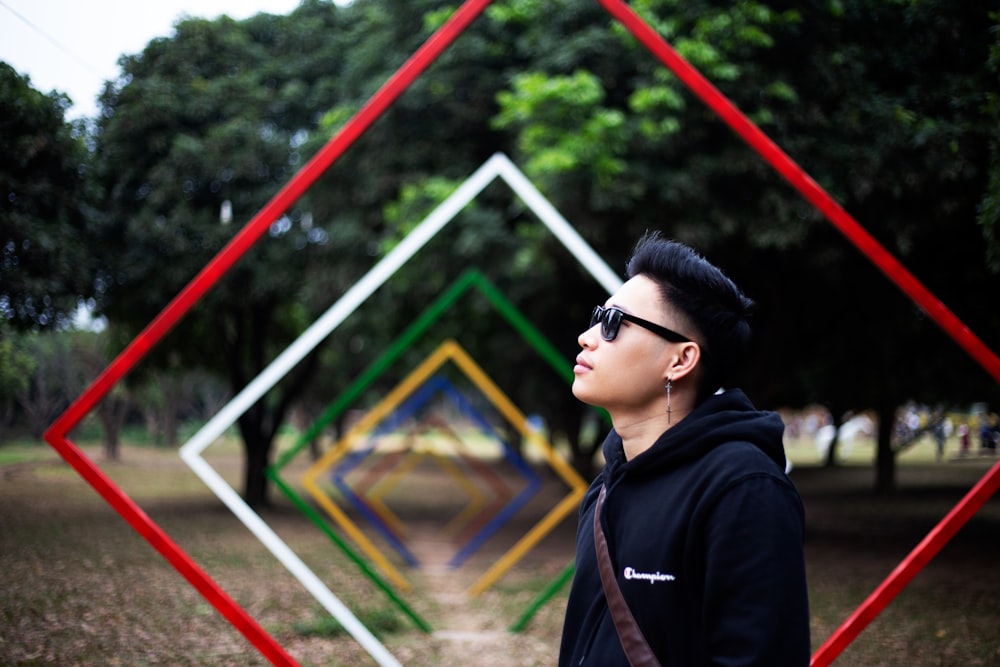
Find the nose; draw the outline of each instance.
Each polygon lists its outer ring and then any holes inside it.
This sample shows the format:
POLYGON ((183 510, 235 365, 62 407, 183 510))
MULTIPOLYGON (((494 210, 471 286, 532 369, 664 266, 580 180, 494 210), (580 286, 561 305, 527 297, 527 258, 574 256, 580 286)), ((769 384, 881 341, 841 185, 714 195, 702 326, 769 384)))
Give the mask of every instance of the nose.
POLYGON ((600 325, 596 324, 584 330, 578 337, 578 344, 582 347, 580 348, 588 349, 592 348, 594 344, 595 327, 600 325))

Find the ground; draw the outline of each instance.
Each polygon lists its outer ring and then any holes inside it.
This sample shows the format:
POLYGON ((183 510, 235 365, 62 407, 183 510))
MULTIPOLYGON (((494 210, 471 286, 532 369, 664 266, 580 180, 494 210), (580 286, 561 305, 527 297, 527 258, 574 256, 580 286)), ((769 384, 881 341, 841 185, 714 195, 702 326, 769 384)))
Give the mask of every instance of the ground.
MULTIPOLYGON (((22 456, 8 455, 17 448, 0 446, 0 665, 264 665, 269 663, 49 448, 34 446, 22 456)), ((390 495, 385 500, 406 522, 408 543, 422 566, 405 570, 414 590, 400 595, 435 631, 429 634, 418 629, 322 533, 283 498, 261 516, 303 560, 379 637, 404 666, 457 665, 553 665, 557 656, 565 587, 538 610, 522 632, 509 631, 544 587, 571 562, 574 520, 566 520, 481 596, 469 597, 467 588, 539 518, 541 509, 518 514, 459 569, 446 566, 456 547, 455 537, 441 534, 441 498, 446 485, 408 490, 414 497, 401 508, 390 495)), ((994 462, 978 458, 937 464, 917 450, 900 460, 900 492, 890 499, 872 496, 873 471, 857 463, 829 471, 811 464, 807 452, 792 453, 800 462, 791 473, 807 505, 807 553, 814 649, 819 647, 994 462)), ((126 445, 121 462, 101 463, 102 468, 301 665, 374 665, 355 640, 335 627, 329 616, 179 460, 175 451, 126 445)), ((1000 536, 1000 501, 993 499, 833 664, 853 667, 1000 665, 1000 579, 995 575, 1000 536)), ((205 456, 226 477, 238 484, 238 450, 205 456)), ((562 492, 548 474, 550 498, 562 492)), ((86 453, 100 462, 98 449, 86 453)))

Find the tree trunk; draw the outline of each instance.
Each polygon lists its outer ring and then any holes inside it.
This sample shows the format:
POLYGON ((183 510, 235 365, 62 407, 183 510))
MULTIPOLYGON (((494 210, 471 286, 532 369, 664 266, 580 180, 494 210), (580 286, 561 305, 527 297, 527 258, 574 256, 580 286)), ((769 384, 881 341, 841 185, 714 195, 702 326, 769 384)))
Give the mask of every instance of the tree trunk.
POLYGON ((164 414, 165 422, 163 426, 164 444, 170 448, 176 448, 180 442, 179 431, 180 422, 178 418, 175 405, 175 410, 164 414))
MULTIPOLYGON (((565 437, 570 451, 569 462, 576 472, 589 482, 595 474, 593 460, 597 444, 592 440, 585 443, 582 435, 584 418, 586 413, 585 409, 578 403, 573 403, 554 413, 552 419, 550 430, 553 434, 560 433, 565 437)), ((596 438, 596 442, 602 442, 602 435, 596 438)))
POLYGON ((50 388, 49 381, 44 372, 39 372, 28 387, 17 392, 16 398, 31 434, 35 438, 40 439, 45 431, 58 416, 65 406, 65 402, 58 387, 50 388))
POLYGON ((593 480, 597 472, 593 461, 595 453, 594 448, 590 447, 581 448, 577 447, 571 450, 571 458, 570 463, 576 472, 588 483, 593 480))
POLYGON ((895 469, 896 465, 895 452, 892 446, 892 436, 896 410, 895 406, 881 405, 878 411, 878 430, 876 464, 876 471, 875 492, 881 495, 892 495, 896 489, 895 469))
POLYGON ((825 467, 836 467, 837 465, 836 454, 840 437, 840 428, 841 424, 835 418, 835 429, 833 438, 828 447, 826 453, 824 464, 825 467))
POLYGON ((182 406, 186 400, 190 400, 193 390, 186 385, 190 380, 173 368, 170 372, 163 374, 162 379, 164 390, 162 413, 160 419, 160 425, 164 445, 169 448, 176 448, 179 443, 179 414, 182 406))
POLYGON ((255 509, 271 507, 270 490, 270 485, 266 476, 266 472, 270 462, 270 455, 272 440, 264 438, 260 432, 252 433, 244 431, 243 436, 245 451, 244 498, 248 505, 255 509))
MULTIPOLYGON (((270 484, 266 474, 278 429, 283 422, 294 400, 301 396, 316 371, 321 346, 316 346, 293 370, 281 384, 274 399, 261 398, 237 420, 243 441, 245 454, 244 499, 252 508, 271 507, 270 484)), ((267 356, 265 352, 268 324, 275 311, 271 306, 253 307, 246 322, 238 317, 234 318, 234 341, 227 351, 230 366, 229 370, 232 390, 236 394, 243 389, 249 377, 256 377, 264 369, 267 356)))
POLYGON ((12 397, 0 401, 0 437, 10 429, 15 426, 15 417, 17 413, 15 402, 12 397))
POLYGON ((826 451, 824 463, 825 467, 836 467, 838 447, 840 443, 841 429, 845 421, 845 417, 848 412, 848 406, 844 406, 838 401, 831 401, 825 405, 832 419, 834 428, 834 434, 829 446, 826 451))
POLYGON ((98 405, 96 411, 104 433, 104 454, 106 459, 116 461, 120 459, 120 433, 125 422, 129 407, 127 399, 123 398, 114 391, 106 396, 98 405))
POLYGON ((104 455, 107 460, 118 461, 120 458, 120 430, 114 426, 114 419, 108 419, 102 416, 101 418, 104 434, 104 455))
POLYGON ((310 459, 312 462, 316 462, 322 457, 323 453, 320 442, 320 438, 316 437, 308 441, 308 450, 310 459))

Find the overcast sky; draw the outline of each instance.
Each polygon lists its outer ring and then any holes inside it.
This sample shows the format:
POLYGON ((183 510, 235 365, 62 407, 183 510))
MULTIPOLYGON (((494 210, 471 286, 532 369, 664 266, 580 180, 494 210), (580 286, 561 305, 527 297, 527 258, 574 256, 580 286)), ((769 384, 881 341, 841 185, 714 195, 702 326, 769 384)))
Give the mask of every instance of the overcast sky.
POLYGON ((259 13, 288 14, 298 6, 298 0, 0 0, 0 60, 8 63, 19 73, 28 75, 34 88, 45 93, 56 90, 67 94, 74 102, 69 118, 97 116, 96 100, 106 80, 114 79, 118 73, 117 60, 121 55, 139 53, 152 38, 172 36, 174 23, 182 16, 213 18, 223 14, 239 20, 259 13))

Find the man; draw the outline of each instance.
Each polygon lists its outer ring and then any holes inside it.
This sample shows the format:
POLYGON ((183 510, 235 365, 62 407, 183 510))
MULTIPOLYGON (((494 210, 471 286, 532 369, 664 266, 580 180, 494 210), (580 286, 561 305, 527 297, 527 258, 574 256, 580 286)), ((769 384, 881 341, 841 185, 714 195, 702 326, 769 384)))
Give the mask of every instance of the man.
POLYGON ((580 335, 573 392, 582 401, 606 409, 614 426, 602 446, 606 463, 582 502, 578 532, 576 571, 568 603, 559 661, 561 666, 655 664, 684 667, 714 666, 805 667, 810 659, 808 606, 803 551, 803 510, 800 497, 786 475, 782 437, 784 426, 778 414, 758 411, 739 389, 723 389, 746 352, 750 334, 748 315, 752 302, 719 270, 689 248, 653 233, 640 239, 627 266, 628 282, 602 306, 595 309, 590 327, 580 335), (608 603, 620 595, 625 609, 612 613, 608 603), (600 572, 601 559, 608 563, 604 582, 600 572))

